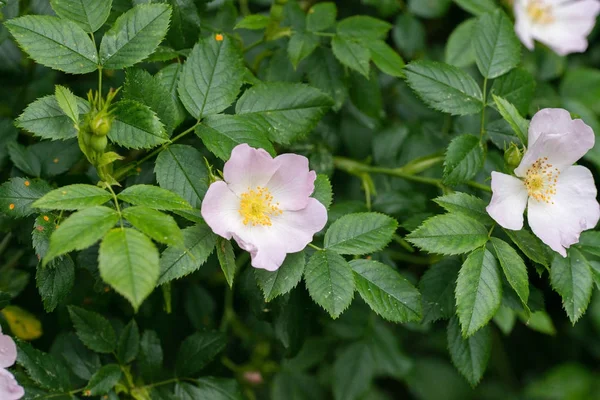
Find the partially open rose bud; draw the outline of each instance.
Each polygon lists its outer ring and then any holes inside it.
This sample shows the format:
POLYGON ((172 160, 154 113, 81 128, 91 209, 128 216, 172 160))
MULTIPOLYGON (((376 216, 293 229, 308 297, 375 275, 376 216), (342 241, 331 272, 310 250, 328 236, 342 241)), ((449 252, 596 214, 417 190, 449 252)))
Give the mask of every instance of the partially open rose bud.
POLYGON ((515 143, 511 143, 507 150, 505 151, 504 155, 504 159, 507 165, 511 168, 516 168, 520 163, 523 156, 523 153, 515 143))
POLYGON ((94 135, 101 136, 106 136, 109 132, 111 128, 111 118, 105 113, 101 112, 92 120, 91 127, 94 135))

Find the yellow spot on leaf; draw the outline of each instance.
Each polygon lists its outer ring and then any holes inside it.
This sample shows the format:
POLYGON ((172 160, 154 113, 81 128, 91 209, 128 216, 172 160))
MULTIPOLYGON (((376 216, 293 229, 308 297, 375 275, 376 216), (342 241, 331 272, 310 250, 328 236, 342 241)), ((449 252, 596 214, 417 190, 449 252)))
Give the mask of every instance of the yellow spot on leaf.
POLYGON ((142 172, 142 168, 138 167, 137 166, 136 170, 139 174, 140 173, 142 172))
POLYGON ((67 191, 62 191, 61 193, 64 195, 68 194, 67 193, 67 191))
POLYGON ((9 206, 9 208, 10 210, 14 210, 15 206, 15 204, 11 203, 9 206))
POLYGON ((24 183, 26 187, 27 185, 27 187, 30 186, 30 183, 27 179, 24 183))
POLYGON ((48 222, 49 221, 49 217, 47 216, 43 216, 44 221, 48 222))
POLYGON ((56 165, 59 161, 59 158, 54 158, 53 161, 56 165))
POLYGON ((224 37, 222 34, 216 34, 215 37, 216 40, 219 41, 223 41, 224 37))
POLYGON ((1 311, 7 322, 13 334, 18 338, 24 340, 33 340, 39 338, 42 334, 42 327, 41 323, 37 318, 37 317, 25 310, 17 306, 10 305, 6 307, 1 311))

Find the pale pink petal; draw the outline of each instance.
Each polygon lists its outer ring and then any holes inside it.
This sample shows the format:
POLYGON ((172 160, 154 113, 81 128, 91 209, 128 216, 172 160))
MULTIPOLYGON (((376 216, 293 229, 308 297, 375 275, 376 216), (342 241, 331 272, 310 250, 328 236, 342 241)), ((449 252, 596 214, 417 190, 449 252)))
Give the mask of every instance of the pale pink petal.
POLYGON ((306 157, 294 154, 282 154, 274 159, 280 163, 279 169, 274 174, 266 185, 274 199, 274 201, 280 203, 279 208, 283 210, 298 210, 306 207, 309 197, 314 190, 314 182, 317 174, 313 171, 309 171, 309 163, 306 157))
POLYGON ((224 181, 217 181, 210 185, 202 202, 201 209, 201 215, 214 233, 227 239, 232 239, 232 233, 239 229, 242 224, 242 219, 239 213, 240 205, 240 199, 232 192, 224 181))
POLYGON ((17 350, 16 345, 13 339, 9 336, 0 334, 0 368, 7 368, 11 366, 15 363, 17 356, 17 350))
POLYGON ((21 399, 24 395, 24 389, 18 383, 12 374, 8 371, 0 367, 0 399, 5 400, 16 400, 21 399))
POLYGON ((514 10, 516 22, 515 25, 515 31, 517 35, 523 44, 530 50, 534 50, 534 41, 532 35, 532 31, 531 22, 527 14, 525 9, 525 5, 523 0, 514 0, 514 10))
POLYGON ((275 173, 279 167, 279 162, 272 158, 270 154, 263 149, 255 149, 246 144, 240 144, 233 149, 229 160, 225 163, 223 171, 224 180, 228 183, 230 190, 239 195, 249 190, 258 187, 264 187, 275 173))
POLYGON ((515 169, 515 174, 520 177, 525 177, 527 171, 531 166, 535 162, 539 159, 547 158, 546 162, 561 171, 570 166, 582 157, 594 146, 595 138, 593 130, 581 120, 577 119, 570 122, 566 130, 561 132, 553 131, 542 131, 539 135, 538 139, 533 143, 529 143, 529 147, 517 169, 515 169))
POLYGON ((490 173, 492 178, 491 184, 493 195, 490 203, 486 208, 489 215, 501 226, 507 229, 514 230, 520 230, 523 226, 523 213, 526 206, 528 194, 524 184, 521 180, 506 174, 495 172, 490 173))
POLYGON ((595 227, 600 217, 600 206, 596 199, 597 192, 591 172, 583 166, 572 166, 562 171, 557 184, 556 194, 548 203, 529 198, 528 217, 529 224, 534 234, 555 251, 566 257, 566 249, 578 242, 581 232, 595 227))
POLYGON ((538 111, 531 120, 528 132, 528 145, 532 146, 541 134, 551 133, 560 134, 569 132, 573 121, 569 112, 565 109, 553 108, 546 108, 538 111))
POLYGON ((580 0, 578 1, 562 2, 556 6, 553 14, 557 22, 559 22, 565 29, 570 31, 583 37, 587 37, 592 31, 595 25, 597 16, 600 12, 600 0, 580 0))
POLYGON ((556 53, 561 56, 565 56, 572 53, 580 53, 585 52, 588 46, 587 38, 587 34, 584 34, 567 22, 556 22, 545 26, 535 26, 532 30, 532 36, 540 42, 548 46, 556 53))

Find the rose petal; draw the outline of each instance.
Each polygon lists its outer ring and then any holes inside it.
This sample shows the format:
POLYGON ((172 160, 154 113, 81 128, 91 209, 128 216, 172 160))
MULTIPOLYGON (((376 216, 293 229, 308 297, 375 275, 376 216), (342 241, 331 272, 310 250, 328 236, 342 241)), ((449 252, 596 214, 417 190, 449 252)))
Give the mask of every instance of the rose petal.
POLYGON ((565 109, 553 108, 546 108, 538 111, 531 120, 528 132, 528 145, 531 146, 534 144, 541 134, 551 133, 558 134, 568 133, 571 129, 572 119, 569 112, 565 109))
POLYGON ((571 166, 562 172, 557 183, 556 195, 551 199, 555 204, 543 202, 530 198, 528 208, 528 218, 529 224, 534 234, 555 251, 566 257, 566 248, 578 242, 581 232, 595 227, 600 217, 600 206, 596 199, 597 192, 591 172, 583 166, 571 166))
POLYGON ((524 184, 521 180, 506 174, 495 172, 490 173, 492 178, 491 184, 493 195, 490 203, 486 208, 489 215, 501 226, 507 229, 514 230, 520 230, 523 226, 523 213, 526 206, 528 194, 524 184))
POLYGON ((242 224, 242 220, 239 213, 240 203, 240 199, 231 191, 226 183, 222 181, 218 181, 211 184, 202 202, 201 209, 201 214, 205 221, 213 231, 214 233, 227 239, 232 239, 232 233, 239 229, 242 224))
POLYGON ((275 173, 279 167, 279 162, 272 158, 270 154, 262 149, 255 149, 246 144, 241 144, 233 148, 230 159, 224 164, 223 175, 225 180, 228 184, 231 191, 238 195, 240 195, 250 189, 254 189, 259 186, 264 187, 275 173))
POLYGON ((306 157, 294 154, 282 154, 274 159, 280 163, 279 168, 266 185, 276 201, 280 203, 279 207, 283 210, 298 210, 306 207, 310 195, 314 190, 314 182, 317 174, 313 171, 309 171, 309 162, 306 157))
POLYGON ((24 395, 24 389, 18 383, 12 374, 8 371, 4 369, 0 368, 0 399, 5 400, 16 400, 21 399, 24 395))
POLYGON ((13 339, 9 336, 0 334, 0 368, 6 368, 11 366, 15 363, 17 356, 17 350, 16 345, 13 339))
POLYGON ((532 31, 531 22, 529 18, 525 9, 525 3, 521 0, 516 0, 514 3, 514 9, 516 22, 515 25, 515 31, 517 35, 523 44, 530 50, 534 50, 534 41, 532 35, 532 31))

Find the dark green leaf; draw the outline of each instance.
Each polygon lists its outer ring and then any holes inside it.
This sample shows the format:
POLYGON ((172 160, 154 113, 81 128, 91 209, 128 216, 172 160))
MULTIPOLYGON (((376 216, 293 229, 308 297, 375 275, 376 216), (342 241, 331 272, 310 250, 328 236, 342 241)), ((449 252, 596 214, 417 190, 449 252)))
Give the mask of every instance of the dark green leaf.
POLYGON ((58 16, 75 22, 83 29, 87 32, 94 32, 101 28, 108 18, 112 4, 112 0, 94 1, 96 0, 50 0, 53 9, 58 16))
POLYGON ((472 386, 476 386, 481 379, 486 369, 491 353, 491 349, 492 341, 490 327, 485 327, 466 339, 462 338, 460 326, 457 318, 452 318, 448 325, 447 333, 448 349, 453 363, 459 371, 469 382, 472 386))
POLYGON ((445 157, 444 164, 444 175, 443 182, 448 185, 455 186, 468 180, 474 177, 483 166, 484 160, 484 149, 478 137, 466 134, 457 137, 453 139, 448 147, 445 157))
POLYGON ((337 15, 337 8, 335 2, 324 2, 313 5, 308 11, 306 21, 306 29, 314 32, 323 31, 333 26, 335 23, 337 15))
POLYGON ((91 395, 96 396, 102 395, 107 393, 117 384, 121 377, 121 367, 116 364, 107 364, 98 370, 91 378, 86 388, 86 389, 91 395))
POLYGON ((101 353, 110 353, 115 350, 116 342, 116 337, 114 329, 108 320, 98 313, 86 310, 72 305, 67 307, 78 337, 87 347, 94 351, 101 353))
POLYGON ((218 332, 198 332, 186 338, 181 345, 178 352, 175 369, 178 376, 194 376, 196 375, 225 348, 227 340, 223 334, 218 332))
POLYGON ((23 367, 27 372, 30 378, 37 383, 41 387, 55 391, 66 391, 71 388, 69 371, 62 361, 47 353, 42 352, 32 347, 28 342, 17 341, 17 363, 23 367))
POLYGON ((504 231, 526 256, 535 262, 545 266, 549 266, 554 253, 542 242, 528 231, 524 229, 517 231, 507 230, 505 229, 504 231))
POLYGON ((368 41, 368 47, 370 51, 371 58, 377 67, 383 72, 394 77, 404 77, 404 73, 403 69, 405 65, 403 60, 394 49, 389 46, 382 40, 368 41))
POLYGON ((427 323, 436 321, 440 319, 448 319, 454 315, 455 311, 455 300, 454 295, 458 274, 460 269, 460 265, 455 259, 446 259, 431 266, 422 277, 419 283, 419 289, 421 293, 423 321, 423 323, 427 323))
POLYGON ((175 393, 176 398, 180 400, 210 399, 211 400, 242 400, 243 398, 239 384, 235 379, 229 379, 210 377, 204 377, 195 380, 196 386, 186 383, 181 383, 176 386, 175 393))
POLYGON ((51 313, 56 307, 67 299, 74 285, 75 273, 74 263, 70 257, 66 256, 52 262, 48 266, 44 267, 38 266, 36 276, 36 284, 44 305, 45 312, 51 313))
POLYGON ((346 38, 339 36, 335 36, 332 40, 332 49, 335 56, 342 64, 358 72, 368 78, 369 76, 369 64, 371 57, 371 53, 367 47, 360 42, 351 38, 346 38))
POLYGON ((532 75, 527 71, 521 68, 516 68, 510 72, 495 79, 491 91, 491 93, 504 99, 514 105, 520 115, 527 115, 535 92, 536 82, 532 75))
POLYGON ((121 332, 117 347, 117 357, 120 362, 127 364, 133 361, 136 357, 139 351, 140 345, 140 336, 138 326, 135 320, 132 319, 121 332))
POLYGON ((44 181, 40 180, 29 180, 22 178, 13 178, 0 186, 0 211, 9 216, 18 218, 27 216, 35 212, 31 204, 42 197, 51 190, 50 186, 44 181))
POLYGON ((445 63, 458 67, 467 67, 475 62, 475 54, 471 45, 476 19, 471 18, 465 21, 456 27, 449 37, 445 50, 445 63))
POLYGON ((570 249, 567 258, 557 255, 554 258, 551 265, 550 276, 550 280, 553 288, 561 295, 563 302, 563 306, 573 326, 585 312, 590 301, 594 283, 590 265, 587 259, 576 249, 570 249))
POLYGON ((315 187, 312 197, 316 199, 328 209, 331 205, 333 198, 332 186, 327 176, 322 174, 318 174, 315 183, 315 187))
POLYGON ((232 288, 237 268, 233 247, 230 241, 225 239, 221 237, 217 237, 216 247, 218 260, 225 277, 230 288, 232 288))
POLYGON ((485 209, 487 205, 484 201, 472 195, 466 193, 457 192, 433 199, 435 202, 446 210, 453 213, 458 213, 466 215, 484 224, 490 224, 493 222, 485 209))
POLYGON ((494 237, 490 240, 497 258, 504 272, 506 278, 521 300, 526 308, 528 303, 529 293, 529 283, 526 266, 521 258, 513 248, 505 242, 494 237))
POLYGON ((398 226, 397 221, 392 218, 382 214, 376 213, 357 213, 346 215, 334 222, 325 234, 325 247, 329 250, 342 254, 346 254, 359 255, 372 253, 380 250, 386 246, 391 240, 398 226))
POLYGON ((275 271, 269 271, 262 269, 255 269, 254 273, 258 284, 262 291, 266 302, 273 300, 276 297, 287 293, 297 286, 301 279, 305 269, 306 260, 304 252, 293 253, 288 254, 282 265, 275 271))
POLYGON ((336 27, 337 33, 341 36, 370 40, 383 39, 387 36, 387 34, 392 27, 388 22, 371 17, 362 15, 359 15, 346 18, 338 22, 336 27))
POLYGON ((315 36, 309 32, 299 32, 292 35, 289 41, 287 50, 290 60, 295 69, 298 65, 298 64, 307 57, 318 47, 319 43, 319 39, 315 36))
POLYGON ((454 0, 455 3, 465 10, 475 15, 480 15, 485 13, 494 11, 498 7, 494 0, 454 0))
POLYGON ((333 391, 335 400, 356 400, 365 393, 370 385, 375 373, 376 365, 370 347, 365 342, 357 342, 348 347, 337 357, 333 366, 333 391))
POLYGON ((136 149, 147 148, 151 148, 164 143, 169 139, 163 125, 155 113, 147 106, 132 100, 122 100, 115 104, 114 111, 115 118, 108 136, 111 140, 123 147, 136 149))

